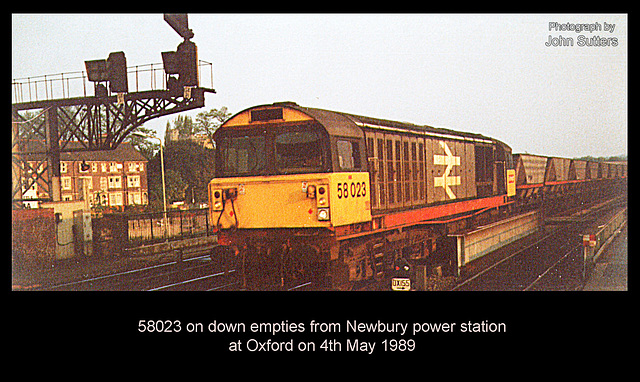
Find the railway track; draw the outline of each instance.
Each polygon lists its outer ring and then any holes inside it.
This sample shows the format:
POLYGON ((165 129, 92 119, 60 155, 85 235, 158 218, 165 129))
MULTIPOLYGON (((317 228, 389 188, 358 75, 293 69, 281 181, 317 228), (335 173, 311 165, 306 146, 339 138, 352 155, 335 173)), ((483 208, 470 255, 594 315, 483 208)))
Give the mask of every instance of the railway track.
POLYGON ((119 291, 175 290, 215 290, 227 287, 236 283, 228 280, 234 277, 235 269, 223 270, 219 265, 212 261, 208 255, 203 255, 180 261, 171 262, 104 275, 97 276, 56 285, 44 286, 40 290, 57 291, 94 291, 98 290, 119 291))
MULTIPOLYGON (((56 291, 230 291, 247 290, 240 281, 239 272, 235 269, 225 269, 210 259, 209 255, 203 255, 180 261, 171 262, 130 270, 73 281, 60 284, 41 287, 39 290, 56 291)), ((313 282, 305 281, 295 284, 280 286, 251 286, 250 290, 269 290, 302 291, 313 290, 313 282)))
POLYGON ((579 235, 580 227, 575 227, 569 230, 559 229, 551 231, 532 244, 508 256, 457 284, 452 290, 467 291, 520 291, 531 290, 543 280, 554 267, 580 249, 579 235))
POLYGON ((569 290, 578 290, 582 285, 583 279, 581 270, 582 268, 582 243, 570 247, 564 255, 560 257, 557 261, 540 274, 538 275, 536 279, 523 289, 523 291, 569 290))
MULTIPOLYGON (((546 227, 544 233, 528 245, 490 264, 485 264, 483 269, 473 269, 470 275, 460 280, 451 290, 460 291, 525 291, 548 290, 573 290, 581 288, 582 278, 582 246, 581 235, 589 224, 593 224, 594 216, 604 215, 607 210, 620 203, 595 204, 576 212, 572 211, 567 213, 579 217, 573 223, 546 227)), ((297 291, 317 290, 312 280, 291 280, 283 286, 280 279, 273 278, 266 282, 259 282, 251 279, 243 280, 242 270, 229 266, 226 270, 220 262, 211 260, 210 253, 202 248, 197 249, 190 258, 96 276, 54 285, 42 286, 37 290, 60 291, 218 291, 243 290, 264 290, 297 291)), ((388 290, 389 281, 379 282, 368 282, 352 290, 388 290)))
POLYGON ((206 291, 229 290, 233 290, 239 285, 238 281, 228 279, 224 276, 230 276, 235 273, 235 269, 228 272, 223 271, 194 277, 149 289, 146 291, 206 291))
POLYGON ((593 224, 594 214, 602 212, 602 208, 596 208, 587 215, 571 224, 549 228, 541 237, 525 247, 505 257, 491 265, 464 279, 451 289, 455 291, 530 291, 553 290, 576 290, 581 288, 583 280, 582 271, 583 264, 582 253, 582 234, 589 225, 593 224))

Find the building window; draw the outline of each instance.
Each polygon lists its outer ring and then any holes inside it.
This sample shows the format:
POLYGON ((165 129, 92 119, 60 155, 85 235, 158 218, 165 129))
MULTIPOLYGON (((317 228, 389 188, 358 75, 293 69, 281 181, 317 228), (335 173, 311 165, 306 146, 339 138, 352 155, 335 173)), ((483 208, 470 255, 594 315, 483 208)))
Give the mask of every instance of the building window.
POLYGON ((108 188, 108 181, 106 177, 100 177, 100 190, 107 190, 108 188))
POLYGON ((127 176, 127 187, 132 188, 139 188, 140 186, 140 177, 139 175, 136 175, 132 176, 127 176))
POLYGON ((70 177, 61 177, 61 189, 64 190, 71 190, 72 188, 72 178, 70 177))
POLYGON ((72 195, 63 195, 62 198, 63 201, 71 201, 73 200, 72 195))
POLYGON ((129 192, 128 195, 128 204, 131 205, 138 205, 142 204, 141 201, 141 193, 139 192, 129 192))
POLYGON ((78 171, 81 173, 88 173, 90 168, 89 166, 86 170, 83 170, 82 165, 84 162, 86 166, 87 165, 86 161, 81 161, 76 163, 78 163, 78 171))
POLYGON ((96 162, 92 162, 91 165, 91 171, 95 173, 96 172, 98 171, 98 163, 96 162))
POLYGON ((119 176, 110 176, 109 178, 108 176, 108 181, 109 189, 115 189, 122 188, 121 179, 121 177, 119 176))
POLYGON ((112 162, 109 165, 109 172, 118 172, 122 170, 123 166, 123 164, 122 163, 112 162))
POLYGON ((133 173, 140 172, 144 170, 144 166, 143 163, 139 162, 129 162, 128 165, 128 172, 133 173))
POLYGON ((118 192, 114 193, 109 193, 109 205, 112 206, 121 206, 123 205, 122 194, 121 192, 118 192))
POLYGON ((93 188, 92 180, 93 178, 89 176, 85 176, 83 177, 79 177, 79 178, 82 182, 84 187, 89 190, 92 190, 93 188))
POLYGON ((67 162, 62 162, 61 160, 60 165, 60 172, 63 173, 67 173, 67 162))

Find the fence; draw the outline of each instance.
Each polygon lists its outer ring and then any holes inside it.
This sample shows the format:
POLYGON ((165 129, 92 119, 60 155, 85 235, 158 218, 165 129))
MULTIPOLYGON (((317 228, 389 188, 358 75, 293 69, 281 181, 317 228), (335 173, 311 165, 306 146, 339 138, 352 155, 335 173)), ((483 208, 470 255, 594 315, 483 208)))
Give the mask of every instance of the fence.
POLYGON ((210 230, 208 215, 208 209, 201 209, 197 210, 180 210, 167 212, 166 220, 163 212, 128 216, 128 240, 130 245, 134 246, 167 240, 181 240, 187 238, 202 236, 209 236, 210 230))
POLYGON ((102 217, 93 219, 94 247, 94 252, 99 255, 116 254, 122 254, 124 249, 167 241, 174 241, 213 235, 213 230, 210 224, 207 208, 191 210, 174 210, 166 212, 166 218, 164 212, 137 214, 132 215, 126 214, 109 214, 102 217))
POLYGON ((595 267, 595 263, 603 251, 605 246, 613 239, 615 233, 624 223, 627 219, 627 208, 625 208, 619 212, 602 227, 597 232, 595 235, 584 235, 583 242, 585 243, 583 261, 583 278, 585 281, 589 273, 595 267))
MULTIPOLYGON (((78 97, 94 96, 94 84, 89 81, 85 71, 70 72, 12 79, 12 103, 18 103, 78 97)), ((127 66, 128 80, 128 87, 130 92, 136 92, 148 90, 167 90, 165 70, 162 63, 127 66)), ((199 86, 213 88, 213 64, 203 60, 199 60, 199 86)))

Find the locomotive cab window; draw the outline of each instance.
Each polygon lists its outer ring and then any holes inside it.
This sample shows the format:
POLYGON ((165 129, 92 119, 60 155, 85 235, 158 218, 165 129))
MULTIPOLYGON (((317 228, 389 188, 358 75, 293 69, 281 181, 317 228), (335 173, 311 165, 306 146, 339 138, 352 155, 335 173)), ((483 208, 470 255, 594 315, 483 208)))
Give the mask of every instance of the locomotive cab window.
POLYGON ((221 169, 223 176, 238 176, 257 175, 265 173, 267 164, 265 139, 265 135, 246 135, 242 136, 227 136, 222 139, 219 146, 219 161, 217 167, 221 169))
POLYGON ((340 169, 352 170, 361 168, 360 160, 360 155, 359 146, 358 142, 356 142, 349 140, 337 140, 336 144, 338 157, 338 162, 340 169))
POLYGON ((217 148, 216 177, 236 177, 285 174, 295 174, 319 172, 327 172, 329 160, 328 158, 327 139, 320 130, 308 125, 297 125, 299 126, 275 127, 264 127, 242 131, 232 131, 224 132, 216 137, 217 148))
POLYGON ((321 136, 317 131, 309 130, 299 130, 280 133, 275 136, 275 161, 277 172, 282 174, 318 172, 322 171, 324 167, 323 152, 322 148, 324 147, 321 136))

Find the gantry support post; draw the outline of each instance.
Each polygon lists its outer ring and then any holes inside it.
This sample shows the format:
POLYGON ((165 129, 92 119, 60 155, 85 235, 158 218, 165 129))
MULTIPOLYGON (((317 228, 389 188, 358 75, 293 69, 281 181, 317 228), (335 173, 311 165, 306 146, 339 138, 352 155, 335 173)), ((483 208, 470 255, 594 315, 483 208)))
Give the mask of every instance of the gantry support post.
POLYGON ((57 113, 58 107, 52 105, 46 112, 45 119, 46 117, 45 130, 47 145, 47 157, 50 176, 51 194, 53 201, 61 201, 60 168, 60 149, 59 140, 58 117, 57 113))

